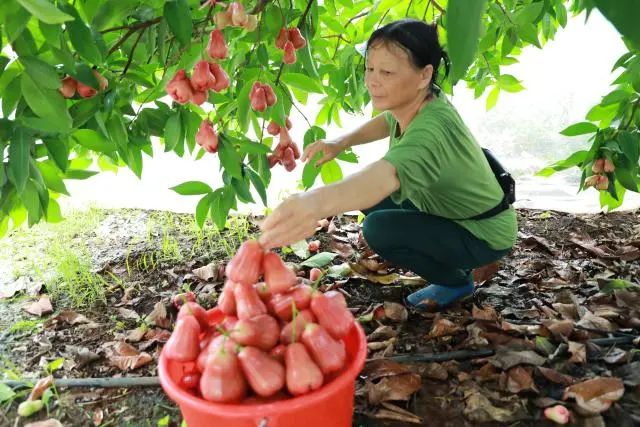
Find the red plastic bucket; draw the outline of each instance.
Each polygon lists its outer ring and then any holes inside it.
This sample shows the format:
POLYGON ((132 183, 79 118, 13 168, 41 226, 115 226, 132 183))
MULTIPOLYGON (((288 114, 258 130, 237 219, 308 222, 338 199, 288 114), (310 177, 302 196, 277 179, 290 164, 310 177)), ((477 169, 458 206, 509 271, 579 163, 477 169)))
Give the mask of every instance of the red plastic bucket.
MULTIPOLYGON (((352 425, 355 385, 355 379, 363 368, 367 351, 366 337, 360 325, 356 322, 344 340, 347 352, 347 366, 338 376, 332 379, 317 390, 308 394, 271 403, 239 404, 216 404, 197 397, 180 388, 178 384, 183 371, 183 363, 168 360, 161 353, 158 368, 159 380, 165 392, 179 407, 188 427, 314 427, 346 427, 352 425)), ((221 321, 224 315, 216 309, 208 311, 213 324, 221 321)))

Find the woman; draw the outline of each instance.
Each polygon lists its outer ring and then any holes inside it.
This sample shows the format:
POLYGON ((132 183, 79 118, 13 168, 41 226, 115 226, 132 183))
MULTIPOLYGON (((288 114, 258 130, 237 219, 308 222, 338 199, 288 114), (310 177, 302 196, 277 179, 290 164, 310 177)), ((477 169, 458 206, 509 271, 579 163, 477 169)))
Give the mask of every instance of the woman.
POLYGON ((332 141, 318 140, 305 149, 301 160, 308 161, 321 151, 320 164, 335 158, 342 150, 391 136, 389 149, 383 158, 339 182, 290 197, 281 203, 262 223, 260 242, 267 248, 283 246, 313 235, 318 219, 353 210, 364 211, 363 235, 370 247, 384 259, 414 272, 427 280, 430 285, 406 297, 407 304, 420 309, 440 309, 473 293, 472 269, 497 260, 509 253, 516 240, 517 228, 516 214, 512 206, 486 219, 468 219, 486 212, 500 203, 504 194, 480 147, 454 108, 435 85, 438 69, 443 59, 448 73, 447 55, 439 45, 436 26, 412 19, 405 19, 381 27, 373 33, 367 43, 365 81, 374 109, 384 112, 349 134, 332 141))

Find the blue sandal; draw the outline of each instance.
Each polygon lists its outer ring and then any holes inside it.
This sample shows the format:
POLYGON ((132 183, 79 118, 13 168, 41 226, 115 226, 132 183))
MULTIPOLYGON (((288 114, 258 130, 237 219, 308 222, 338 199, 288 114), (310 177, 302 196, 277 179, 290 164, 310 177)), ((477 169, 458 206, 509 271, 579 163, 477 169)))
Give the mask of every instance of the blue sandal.
POLYGON ((474 283, 471 281, 463 286, 449 286, 434 284, 428 286, 413 293, 406 297, 405 301, 408 306, 419 310, 434 311, 440 310, 450 305, 455 302, 463 299, 472 295, 474 291, 474 283))

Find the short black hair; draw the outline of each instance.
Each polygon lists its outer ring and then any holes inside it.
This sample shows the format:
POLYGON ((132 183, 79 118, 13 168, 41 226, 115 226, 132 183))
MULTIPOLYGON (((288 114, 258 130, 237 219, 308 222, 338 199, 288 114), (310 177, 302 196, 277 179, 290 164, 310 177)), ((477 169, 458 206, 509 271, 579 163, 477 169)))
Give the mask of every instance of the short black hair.
POLYGON ((444 63, 445 71, 445 77, 449 76, 450 62, 447 54, 440 45, 438 37, 437 24, 427 24, 426 22, 410 18, 405 18, 385 25, 375 30, 371 35, 367 42, 366 49, 367 52, 372 45, 378 41, 394 43, 403 48, 407 51, 412 62, 417 68, 423 68, 428 65, 433 65, 433 74, 430 85, 431 90, 435 92, 439 92, 436 83, 438 76, 438 71, 442 61, 444 63))

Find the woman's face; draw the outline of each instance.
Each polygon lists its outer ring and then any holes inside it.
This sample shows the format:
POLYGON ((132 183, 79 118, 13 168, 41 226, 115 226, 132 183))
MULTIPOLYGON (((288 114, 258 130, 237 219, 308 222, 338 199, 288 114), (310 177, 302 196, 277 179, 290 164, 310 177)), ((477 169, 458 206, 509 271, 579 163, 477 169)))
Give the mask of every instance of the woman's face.
POLYGON ((387 43, 378 42, 369 47, 366 58, 365 84, 371 97, 373 106, 377 111, 393 110, 418 100, 423 100, 432 75, 433 67, 429 65, 422 69, 418 69, 411 61, 408 53, 398 46, 387 43))

